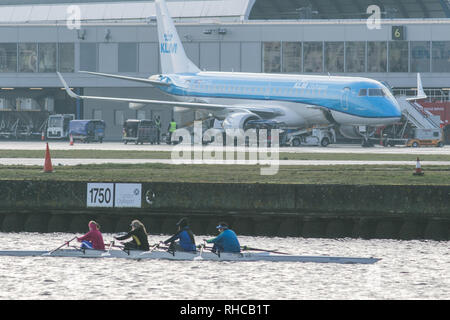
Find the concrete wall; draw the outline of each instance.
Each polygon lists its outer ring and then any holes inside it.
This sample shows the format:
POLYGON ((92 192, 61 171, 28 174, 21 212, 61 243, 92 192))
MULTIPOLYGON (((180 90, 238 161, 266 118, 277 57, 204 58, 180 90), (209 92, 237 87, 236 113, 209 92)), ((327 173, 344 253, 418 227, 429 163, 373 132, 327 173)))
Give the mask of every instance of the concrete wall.
POLYGON ((144 220, 151 233, 170 233, 174 231, 176 221, 183 216, 188 216, 191 220, 194 232, 198 234, 215 234, 215 224, 223 220, 228 221, 238 233, 252 235, 320 237, 356 237, 369 238, 432 239, 443 240, 450 239, 450 199, 447 187, 433 186, 371 186, 305 185, 239 184, 142 183, 142 209, 102 209, 86 207, 86 182, 1 181, 0 186, 0 225, 3 231, 29 231, 50 232, 59 231, 82 232, 90 219, 101 220, 103 232, 116 232, 126 230, 131 219, 138 218, 144 220))

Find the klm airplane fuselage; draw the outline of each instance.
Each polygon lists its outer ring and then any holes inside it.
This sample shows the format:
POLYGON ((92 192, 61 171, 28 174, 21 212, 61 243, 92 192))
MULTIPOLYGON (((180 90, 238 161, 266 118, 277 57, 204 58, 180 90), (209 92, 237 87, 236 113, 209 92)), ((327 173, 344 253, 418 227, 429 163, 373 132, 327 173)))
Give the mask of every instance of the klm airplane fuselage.
POLYGON ((160 81, 170 85, 158 88, 180 101, 191 102, 203 102, 207 104, 217 104, 267 108, 273 107, 280 111, 278 115, 269 118, 286 124, 291 127, 299 127, 336 122, 342 125, 361 125, 376 126, 398 121, 401 115, 400 109, 396 100, 385 86, 377 81, 364 78, 324 76, 317 76, 220 72, 200 72, 189 74, 171 74, 158 76, 160 81))

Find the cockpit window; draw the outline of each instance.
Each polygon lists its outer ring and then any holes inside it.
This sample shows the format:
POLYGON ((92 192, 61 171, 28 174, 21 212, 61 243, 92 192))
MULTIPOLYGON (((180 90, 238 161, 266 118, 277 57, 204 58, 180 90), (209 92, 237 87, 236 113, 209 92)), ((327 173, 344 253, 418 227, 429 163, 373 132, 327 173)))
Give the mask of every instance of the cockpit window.
POLYGON ((359 94, 359 96, 366 96, 367 94, 367 89, 360 89, 359 94))
POLYGON ((378 88, 370 88, 369 91, 369 96, 384 96, 385 94, 383 90, 384 89, 378 88))

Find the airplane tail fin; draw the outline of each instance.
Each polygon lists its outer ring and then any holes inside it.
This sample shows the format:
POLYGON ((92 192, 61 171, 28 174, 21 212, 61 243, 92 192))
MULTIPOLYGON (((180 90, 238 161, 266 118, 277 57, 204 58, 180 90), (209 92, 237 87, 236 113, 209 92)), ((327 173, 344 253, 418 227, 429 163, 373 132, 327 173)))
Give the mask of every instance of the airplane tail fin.
POLYGON ((200 69, 188 58, 186 54, 171 17, 170 16, 167 6, 164 0, 155 0, 155 4, 157 23, 161 64, 162 73, 166 74, 177 73, 195 73, 200 72, 200 69))
POLYGON ((427 97, 426 93, 424 91, 420 74, 419 72, 417 75, 417 95, 416 97, 405 99, 409 101, 415 100, 426 99, 427 97))

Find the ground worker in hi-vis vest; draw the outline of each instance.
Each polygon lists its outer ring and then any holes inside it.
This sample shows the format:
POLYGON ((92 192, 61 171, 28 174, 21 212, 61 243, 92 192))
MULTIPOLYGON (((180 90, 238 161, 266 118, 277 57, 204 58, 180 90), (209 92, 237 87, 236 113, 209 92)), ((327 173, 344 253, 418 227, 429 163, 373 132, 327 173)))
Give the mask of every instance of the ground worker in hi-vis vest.
POLYGON ((168 130, 169 132, 169 139, 168 144, 171 144, 172 142, 172 134, 176 131, 177 127, 177 123, 176 123, 173 118, 172 120, 169 124, 168 130))

